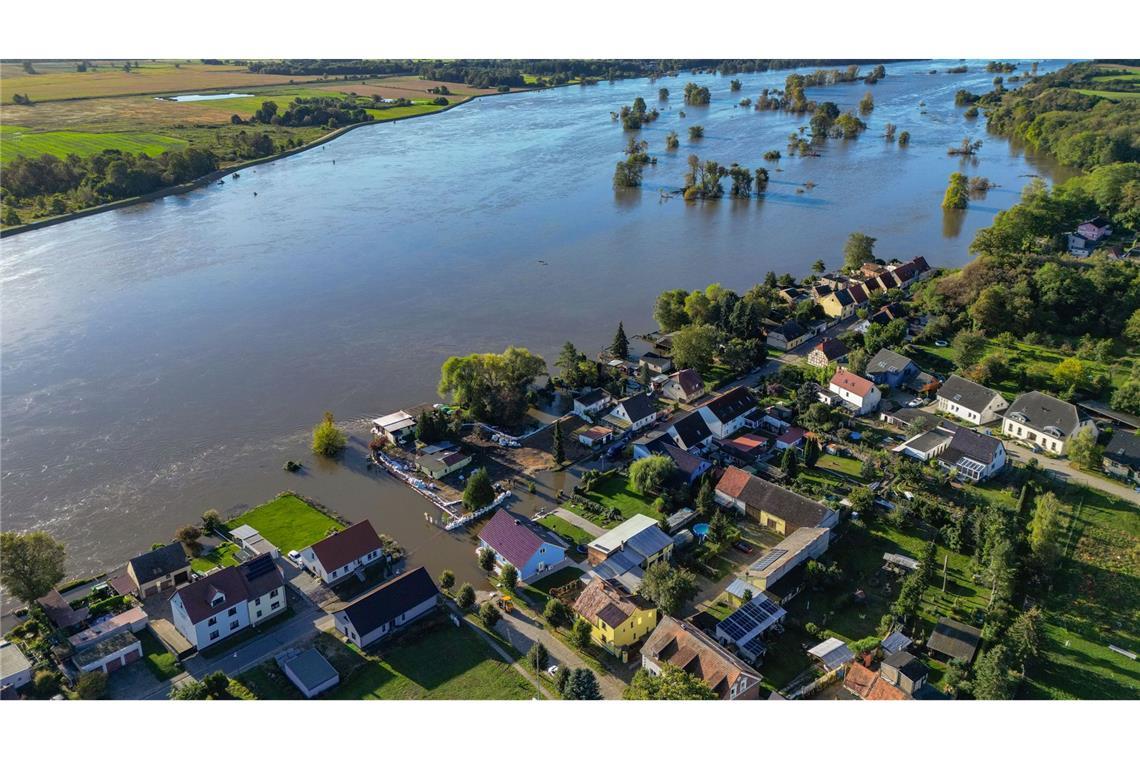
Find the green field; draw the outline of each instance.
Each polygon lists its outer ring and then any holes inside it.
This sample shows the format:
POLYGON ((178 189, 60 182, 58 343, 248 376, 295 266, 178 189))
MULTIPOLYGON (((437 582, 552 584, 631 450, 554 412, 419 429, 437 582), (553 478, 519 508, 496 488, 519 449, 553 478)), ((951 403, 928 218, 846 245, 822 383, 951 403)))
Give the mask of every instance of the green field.
POLYGON ((327 536, 330 530, 344 528, 342 524, 292 494, 282 494, 273 500, 246 512, 226 524, 230 530, 247 523, 283 553, 304 548, 327 536))
POLYGON ((863 481, 860 474, 862 463, 858 459, 846 457, 841 457, 828 454, 823 454, 819 458, 816 464, 817 467, 835 472, 840 473, 858 481, 863 481))
POLYGON ((1041 661, 1030 668, 1020 696, 1044 699, 1140 699, 1140 663, 1107 649, 1110 644, 1135 652, 1140 651, 1140 508, 1083 487, 1058 496, 1067 504, 1070 532, 1066 539, 1066 555, 1056 576, 1053 589, 1042 601, 1045 613, 1045 631, 1041 661))
POLYGON ((0 161, 7 162, 19 157, 34 157, 46 153, 62 158, 72 153, 82 156, 94 155, 105 150, 117 150, 133 153, 143 153, 153 156, 171 150, 184 149, 189 143, 185 140, 148 132, 96 133, 77 131, 58 131, 32 132, 10 126, 5 126, 0 129, 0 161))
POLYGON ((533 686, 494 653, 478 634, 465 624, 456 629, 449 623, 422 636, 409 637, 379 658, 370 657, 337 641, 333 664, 343 676, 350 673, 328 696, 333 699, 354 700, 360 699, 499 700, 521 700, 539 696, 533 686))
POLYGON ((1078 89, 1076 91, 1086 95, 1099 97, 1116 102, 1123 100, 1129 100, 1140 99, 1140 91, 1136 92, 1123 92, 1103 90, 1078 89))

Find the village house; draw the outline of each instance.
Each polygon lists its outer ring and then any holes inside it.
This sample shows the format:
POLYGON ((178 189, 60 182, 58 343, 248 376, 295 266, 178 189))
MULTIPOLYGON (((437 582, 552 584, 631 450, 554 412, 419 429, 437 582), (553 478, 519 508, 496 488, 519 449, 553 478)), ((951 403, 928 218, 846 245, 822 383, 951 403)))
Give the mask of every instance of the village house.
POLYGON ((367 647, 436 609, 439 595, 438 589, 427 570, 422 566, 397 576, 333 614, 335 627, 344 637, 360 648, 367 647))
POLYGON ((809 300, 810 296, 805 292, 799 288, 795 287, 788 287, 778 291, 779 296, 790 306, 794 306, 802 301, 809 300))
POLYGON ((929 670, 924 664, 908 652, 900 651, 890 655, 881 662, 878 672, 858 662, 852 663, 848 668, 844 678, 844 688, 861 699, 870 701, 909 700, 916 698, 927 684, 929 670))
POLYGON ((705 403, 696 410, 702 417, 711 433, 718 438, 727 438, 750 422, 747 415, 755 409, 755 401, 746 387, 737 387, 705 403))
MULTIPOLYGON (((877 387, 872 381, 841 368, 831 377, 828 386, 828 391, 856 416, 861 416, 877 409, 881 399, 881 393, 877 387)), ((830 399, 821 394, 821 399, 828 403, 830 399)))
POLYGON ((637 431, 654 423, 658 416, 658 411, 651 397, 645 394, 639 393, 622 400, 603 418, 604 422, 624 431, 628 430, 637 431))
POLYGON ((1076 231, 1081 236, 1089 240, 1098 241, 1110 236, 1113 231, 1112 225, 1110 221, 1104 217, 1099 215, 1079 224, 1076 231))
POLYGON ((450 444, 436 444, 425 447, 420 451, 415 463, 418 470, 428 477, 438 480, 461 470, 472 462, 473 458, 471 454, 463 451, 458 447, 450 444))
POLYGON ((657 610, 655 606, 636 594, 626 591, 615 581, 594 577, 586 586, 573 605, 574 612, 591 626, 591 639, 608 652, 626 662, 631 649, 653 631, 657 624, 657 610))
POLYGON ((806 442, 807 436, 807 431, 802 428, 793 425, 789 425, 775 440, 775 449, 779 451, 789 448, 802 449, 806 442))
POLYGON ((611 401, 610 395, 604 389, 596 388, 595 389, 587 390, 574 399, 573 404, 573 411, 575 415, 585 419, 589 419, 591 415, 596 414, 606 407, 611 401))
POLYGON ((1103 456, 1102 464, 1106 472, 1115 476, 1140 483, 1140 438, 1135 431, 1117 430, 1114 434, 1105 448, 1103 456))
POLYGON ((144 599, 161 591, 167 590, 190 581, 191 575, 190 561, 180 542, 175 542, 131 559, 127 564, 126 572, 137 590, 137 597, 144 599))
POLYGON ((1064 454, 1070 441, 1083 429, 1087 427, 1096 430, 1095 422, 1083 416, 1073 404, 1052 397, 1038 391, 1030 391, 1019 396, 1007 409, 1003 418, 1002 433, 1009 437, 1030 442, 1057 456, 1064 454))
POLYGON ((657 563, 670 561, 675 543, 658 525, 656 521, 645 515, 638 514, 631 517, 619 525, 595 539, 587 545, 587 561, 593 568, 592 573, 604 580, 613 580, 631 592, 636 592, 639 587, 645 570, 657 563))
POLYGON ((750 585, 759 591, 765 591, 783 577, 811 559, 817 559, 825 553, 829 545, 830 535, 830 528, 812 528, 804 527, 797 529, 751 564, 745 572, 744 577, 750 585))
POLYGON ((384 555, 382 542, 369 521, 364 520, 329 536, 301 550, 301 555, 303 566, 328 585, 334 585, 381 559, 384 555))
POLYGON ((668 376, 667 380, 661 385, 661 394, 665 397, 681 403, 691 403, 705 394, 704 383, 699 373, 692 369, 685 369, 668 376))
POLYGON ((666 665, 671 665, 699 678, 723 700, 754 700, 759 698, 760 674, 755 670, 691 624, 663 615, 661 621, 641 647, 642 668, 655 676, 659 676, 666 665))
POLYGON ((577 438, 580 443, 585 446, 591 448, 604 445, 611 441, 613 437, 613 432, 610 428, 599 426, 591 426, 578 432, 577 438))
POLYGON ((698 410, 675 419, 665 432, 679 448, 694 454, 703 451, 713 439, 713 434, 703 416, 698 410))
POLYGON ((283 575, 271 555, 261 555, 240 565, 221 568, 178 590, 171 599, 172 621, 175 627, 190 644, 201 650, 285 611, 287 604, 283 575))
POLYGON ((956 472, 959 479, 977 482, 988 479, 1000 471, 1007 463, 1007 455, 1003 442, 994 436, 985 435, 949 422, 942 421, 935 427, 918 433, 892 449, 896 453, 901 453, 924 462, 936 460, 944 470, 956 472))
POLYGON ((830 338, 824 338, 807 356, 808 364, 818 367, 825 367, 832 363, 841 363, 845 361, 849 353, 848 347, 841 340, 830 338))
POLYGON ((720 451, 730 455, 734 458, 749 464, 754 463, 759 456, 768 450, 772 440, 753 433, 747 433, 730 439, 722 439, 717 444, 720 451))
POLYGON ((853 316, 858 305, 850 292, 846 289, 829 292, 816 302, 826 315, 831 318, 843 320, 853 316))
POLYGON ((401 410, 373 420, 372 429, 373 435, 384 438, 390 444, 398 446, 409 440, 414 436, 416 420, 409 412, 401 410))
POLYGON ((769 329, 766 338, 767 345, 780 350, 787 351, 794 349, 806 341, 810 336, 808 330, 795 320, 789 320, 780 325, 769 329))
POLYGON ((830 673, 838 670, 854 660, 855 656, 846 643, 836 637, 830 637, 808 650, 808 655, 819 664, 825 673, 830 673))
POLYGON ((879 351, 869 361, 863 373, 877 385, 886 385, 892 388, 896 388, 909 382, 913 377, 919 373, 919 368, 913 361, 891 350, 884 348, 879 351))
POLYGON ((667 374, 673 369, 673 362, 669 357, 658 354, 654 352, 647 352, 640 357, 638 361, 638 366, 645 366, 652 374, 667 374))
POLYGON ((504 565, 510 564, 517 569, 520 581, 526 582, 561 565, 566 558, 564 545, 549 532, 527 519, 517 516, 505 509, 499 508, 479 533, 480 548, 489 548, 494 552, 496 569, 501 572, 504 565))
POLYGON ((123 612, 97 623, 84 630, 69 637, 68 642, 75 650, 85 649, 117 634, 126 631, 137 633, 146 628, 149 619, 147 613, 140 607, 133 607, 123 612))
POLYGON ((976 425, 987 424, 1000 418, 1009 405, 1000 393, 956 375, 952 375, 940 387, 937 393, 937 407, 940 412, 952 415, 976 425))
POLYGON ((717 503, 727 507, 732 507, 779 535, 786 536, 803 527, 816 528, 831 528, 838 524, 838 513, 821 504, 782 487, 764 480, 734 466, 728 468, 715 487, 714 498, 717 503))

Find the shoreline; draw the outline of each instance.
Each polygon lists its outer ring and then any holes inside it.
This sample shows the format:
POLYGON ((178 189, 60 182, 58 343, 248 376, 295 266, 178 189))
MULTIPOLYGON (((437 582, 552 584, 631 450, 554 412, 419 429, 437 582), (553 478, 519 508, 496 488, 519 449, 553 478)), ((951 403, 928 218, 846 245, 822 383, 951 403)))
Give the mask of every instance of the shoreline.
POLYGON ((533 87, 507 92, 492 92, 475 95, 462 101, 444 106, 438 110, 425 113, 409 114, 380 121, 359 122, 339 128, 303 145, 270 155, 227 166, 186 183, 165 188, 150 193, 34 221, 0 230, 0 239, 57 225, 71 221, 158 200, 173 195, 181 195, 206 186, 242 170, 299 154, 330 142, 356 129, 369 126, 380 126, 405 120, 435 116, 483 98, 529 92, 552 88, 533 87))

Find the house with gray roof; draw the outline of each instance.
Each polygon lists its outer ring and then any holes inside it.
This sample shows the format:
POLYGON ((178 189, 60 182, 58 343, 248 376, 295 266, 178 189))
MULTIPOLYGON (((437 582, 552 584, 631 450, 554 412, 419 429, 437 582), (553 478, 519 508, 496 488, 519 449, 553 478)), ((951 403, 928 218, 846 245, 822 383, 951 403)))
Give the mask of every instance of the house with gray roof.
POLYGON ((713 434, 701 413, 695 411, 680 417, 676 418, 666 431, 668 435, 679 448, 691 453, 695 453, 704 449, 712 440, 713 434))
POLYGON ((1135 431, 1117 430, 1113 435, 1105 449, 1102 462, 1104 469, 1110 474, 1130 480, 1140 482, 1140 438, 1135 431))
POLYGON ((896 388, 908 382, 919 373, 919 368, 912 360, 886 348, 879 350, 869 361, 863 373, 878 385, 886 385, 892 388, 896 388))
POLYGON ((998 420, 1009 405, 998 392, 956 375, 952 375, 940 387, 937 393, 937 405, 938 411, 957 417, 975 425, 986 424, 998 420))
POLYGON ((604 422, 622 431, 630 430, 635 431, 643 429, 656 421, 658 414, 657 408, 653 400, 648 394, 638 393, 622 400, 603 418, 604 422))
POLYGON ((179 541, 132 558, 127 564, 126 573, 134 583, 139 598, 145 598, 164 590, 172 589, 179 585, 189 582, 191 577, 190 560, 179 541))
POLYGON ((1002 433, 1006 436, 1031 443, 1040 447, 1051 454, 1059 456, 1065 454, 1069 442, 1075 438, 1082 429, 1089 428, 1096 432, 1095 422, 1081 414, 1076 406, 1038 391, 1030 391, 1019 396, 1004 413, 1002 433))
MULTIPOLYGON (((673 540, 658 526, 657 521, 645 515, 638 514, 633 516, 587 545, 587 559, 590 565, 595 568, 594 573, 606 580, 615 579, 624 586, 639 581, 643 570, 659 562, 667 562, 671 558, 674 545, 673 540)), ((635 585, 630 591, 637 591, 635 585)))

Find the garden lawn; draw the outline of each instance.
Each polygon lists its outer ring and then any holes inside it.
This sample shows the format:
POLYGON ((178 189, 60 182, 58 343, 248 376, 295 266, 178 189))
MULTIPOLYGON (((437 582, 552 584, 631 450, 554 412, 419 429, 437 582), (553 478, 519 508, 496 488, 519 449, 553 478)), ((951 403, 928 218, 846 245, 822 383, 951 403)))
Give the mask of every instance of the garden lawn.
POLYGON ((1140 650, 1140 510, 1134 505, 1087 488, 1074 488, 1059 496, 1066 505, 1068 520, 1064 559, 1054 579, 1054 589, 1042 600, 1044 611, 1044 633, 1040 661, 1030 667, 1019 697, 1045 699, 1140 699, 1140 663, 1107 649, 1110 644, 1135 652, 1140 650))
MULTIPOLYGON (((607 508, 615 508, 620 511, 623 521, 637 514, 644 514, 658 521, 664 516, 652 506, 652 499, 638 493, 631 488, 627 477, 615 474, 598 480, 594 489, 587 493, 587 497, 607 508)), ((598 522, 598 516, 585 513, 585 517, 593 522, 598 522)))
POLYGON ((861 464, 860 460, 853 458, 835 456, 830 454, 824 454, 819 457, 816 466, 818 467, 845 475, 851 478, 862 482, 861 471, 861 464))
POLYGON ((235 544, 228 541, 214 548, 208 553, 192 559, 191 566, 194 571, 204 574, 216 568, 234 566, 238 564, 236 555, 240 548, 235 544))
POLYGON ((588 544, 593 540, 592 536, 582 529, 555 515, 549 515, 542 518, 537 522, 551 530, 570 543, 572 547, 588 544))
MULTIPOLYGON (((465 624, 456 629, 450 623, 421 637, 409 638, 379 659, 368 657, 365 662, 355 662, 356 670, 329 694, 331 698, 350 700, 360 699, 503 700, 521 700, 539 696, 535 688, 507 663, 500 659, 478 634, 465 624)), ((336 664, 339 670, 354 659, 366 659, 363 655, 344 646, 345 653, 336 664)))
POLYGON ((182 671, 182 667, 175 656, 166 649, 148 627, 136 634, 142 645, 143 653, 147 666, 158 680, 165 681, 173 677, 182 671))
POLYGON ((582 577, 583 573, 578 567, 571 566, 562 569, 537 581, 532 585, 520 586, 525 598, 535 603, 536 612, 542 613, 547 602, 552 598, 550 594, 552 589, 563 586, 582 577))
POLYGON ((282 494, 275 499, 246 512, 226 524, 230 530, 246 523, 259 532, 261 536, 273 544, 283 553, 304 548, 326 537, 330 530, 344 528, 341 523, 292 494, 282 494))

